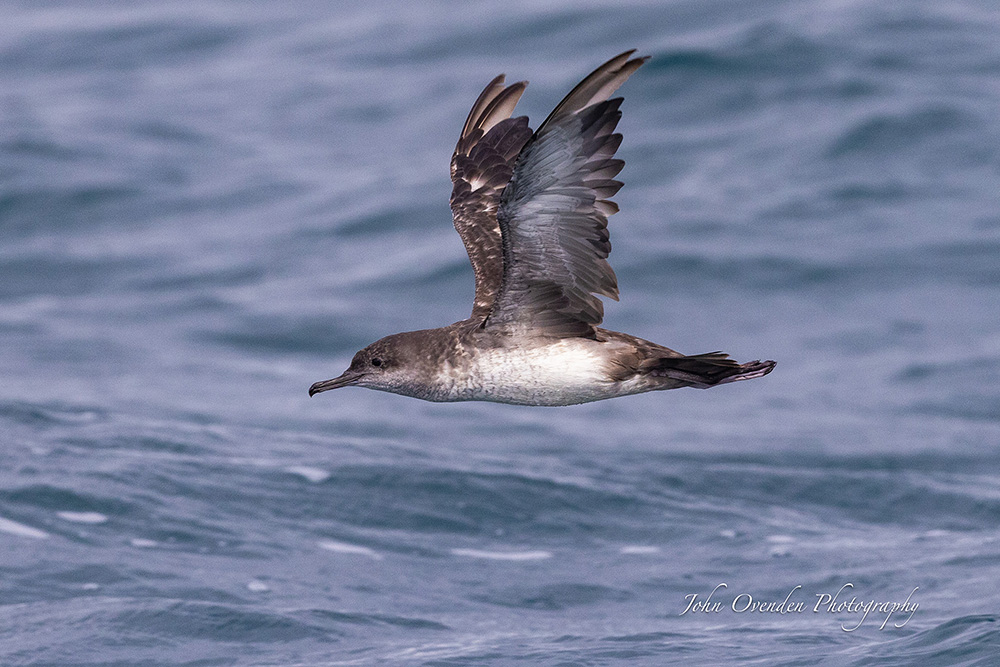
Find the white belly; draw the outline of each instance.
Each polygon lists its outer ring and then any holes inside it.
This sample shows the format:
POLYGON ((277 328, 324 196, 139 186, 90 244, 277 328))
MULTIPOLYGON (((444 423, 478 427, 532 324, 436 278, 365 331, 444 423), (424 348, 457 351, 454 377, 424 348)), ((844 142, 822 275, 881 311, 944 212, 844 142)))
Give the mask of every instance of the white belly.
POLYGON ((483 400, 507 403, 551 406, 566 405, 599 400, 634 392, 618 383, 608 379, 607 364, 600 352, 601 344, 591 340, 574 338, 554 341, 545 347, 505 348, 482 351, 468 361, 466 368, 452 368, 442 374, 441 381, 450 387, 448 400, 483 400))

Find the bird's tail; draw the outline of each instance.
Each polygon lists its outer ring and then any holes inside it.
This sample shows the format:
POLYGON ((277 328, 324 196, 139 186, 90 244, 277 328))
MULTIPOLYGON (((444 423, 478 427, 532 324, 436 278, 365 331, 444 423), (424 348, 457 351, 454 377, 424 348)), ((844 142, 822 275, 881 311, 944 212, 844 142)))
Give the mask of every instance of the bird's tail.
POLYGON ((664 357, 655 359, 647 372, 651 376, 669 378, 697 388, 707 388, 736 381, 759 378, 769 373, 777 363, 773 361, 756 361, 740 364, 721 351, 696 355, 675 357, 664 357))

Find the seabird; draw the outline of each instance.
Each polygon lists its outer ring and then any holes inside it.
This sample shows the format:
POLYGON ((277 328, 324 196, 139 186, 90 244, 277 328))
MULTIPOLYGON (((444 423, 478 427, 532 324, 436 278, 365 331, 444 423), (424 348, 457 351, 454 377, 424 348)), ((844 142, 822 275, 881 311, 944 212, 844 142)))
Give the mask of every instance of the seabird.
POLYGON ((463 128, 451 162, 453 220, 468 253, 475 276, 475 296, 471 317, 445 327, 387 335, 356 353, 348 369, 338 377, 311 385, 310 395, 340 387, 359 386, 437 402, 476 400, 535 406, 561 406, 678 387, 704 388, 761 377, 772 371, 775 361, 736 362, 721 352, 685 356, 669 348, 627 334, 599 328, 604 315, 600 295, 618 300, 617 279, 606 259, 610 252, 607 218, 619 210, 611 198, 624 184, 614 179, 625 163, 613 157, 623 137, 614 131, 621 116, 622 97, 609 98, 649 57, 632 58, 632 49, 609 60, 581 81, 533 133, 526 117, 510 117, 528 82, 505 86, 503 74, 489 83, 475 102, 463 128))

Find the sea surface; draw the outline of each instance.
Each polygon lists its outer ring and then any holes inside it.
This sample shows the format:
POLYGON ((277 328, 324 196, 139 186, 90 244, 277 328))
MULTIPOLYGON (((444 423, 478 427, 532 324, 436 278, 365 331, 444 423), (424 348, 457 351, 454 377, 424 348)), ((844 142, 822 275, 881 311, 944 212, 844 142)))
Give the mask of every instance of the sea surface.
POLYGON ((869 2, 854 0, 396 2, 9 0, 0 29, 0 665, 1000 665, 1000 15, 994 0, 869 2), (532 82, 518 108, 537 123, 576 82, 604 60, 631 47, 653 57, 623 88, 623 188, 610 226, 622 301, 607 304, 605 324, 692 354, 722 349, 740 360, 775 359, 771 376, 706 391, 685 389, 564 408, 432 403, 355 388, 308 397, 310 383, 339 375, 357 349, 384 335, 463 320, 471 309, 472 271, 450 219, 448 160, 470 105, 493 75, 532 82))

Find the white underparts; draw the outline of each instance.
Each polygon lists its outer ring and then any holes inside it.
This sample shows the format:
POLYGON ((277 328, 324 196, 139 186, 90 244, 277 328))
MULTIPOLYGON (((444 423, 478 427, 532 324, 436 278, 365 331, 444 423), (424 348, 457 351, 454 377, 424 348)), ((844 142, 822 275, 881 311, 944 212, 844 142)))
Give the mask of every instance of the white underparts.
POLYGON ((594 401, 649 390, 632 382, 616 382, 610 378, 607 357, 602 354, 604 345, 588 339, 572 338, 555 340, 549 344, 500 348, 478 351, 459 366, 449 365, 440 374, 438 380, 449 395, 442 400, 484 400, 520 404, 557 406, 594 401))

